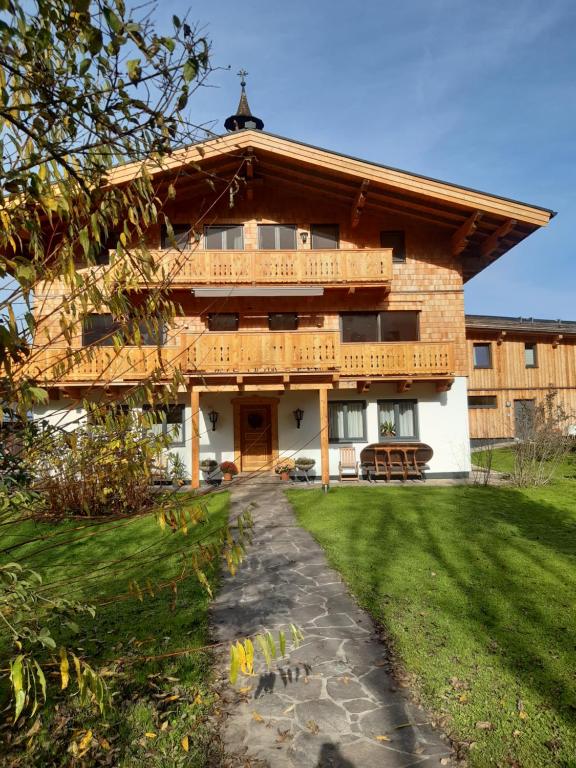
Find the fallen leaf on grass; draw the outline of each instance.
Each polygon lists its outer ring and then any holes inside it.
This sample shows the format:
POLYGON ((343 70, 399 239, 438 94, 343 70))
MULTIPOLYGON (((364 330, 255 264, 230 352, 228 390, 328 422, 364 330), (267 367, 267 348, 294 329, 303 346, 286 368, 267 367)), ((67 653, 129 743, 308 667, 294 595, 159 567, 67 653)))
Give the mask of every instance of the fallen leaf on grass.
POLYGON ((492 723, 488 721, 477 721, 475 725, 476 728, 482 730, 493 730, 494 727, 492 723))
POLYGON ((145 735, 146 738, 151 739, 155 739, 157 736, 157 734, 153 732, 146 732, 145 735))
POLYGON ((166 719, 162 724, 160 730, 162 731, 166 731, 168 728, 169 723, 168 722, 166 719))
POLYGON ((189 739, 187 735, 181 739, 181 745, 184 751, 187 752, 189 751, 189 739))
POLYGON ((519 717, 524 720, 528 719, 528 715, 526 711, 523 710, 519 712, 519 717))

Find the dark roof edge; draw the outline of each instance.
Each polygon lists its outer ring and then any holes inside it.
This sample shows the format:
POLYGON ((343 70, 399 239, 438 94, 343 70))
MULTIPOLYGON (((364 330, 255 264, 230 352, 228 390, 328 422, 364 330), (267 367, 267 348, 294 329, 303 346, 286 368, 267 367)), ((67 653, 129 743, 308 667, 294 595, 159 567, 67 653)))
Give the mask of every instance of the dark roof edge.
POLYGON ((547 319, 501 316, 479 315, 470 315, 466 314, 465 319, 466 327, 470 329, 501 330, 512 330, 524 332, 554 333, 565 332, 572 334, 576 334, 576 321, 553 320, 547 319))
MULTIPOLYGON (((439 179, 414 172, 375 162, 362 158, 340 152, 276 134, 266 131, 260 131, 260 133, 276 138, 294 143, 309 148, 330 153, 340 157, 364 163, 388 170, 413 176, 425 180, 446 185, 456 189, 472 192, 504 201, 529 207, 549 213, 552 219, 556 216, 558 212, 546 207, 491 193, 471 187, 439 179)), ((204 141, 212 140, 208 139, 204 141)))

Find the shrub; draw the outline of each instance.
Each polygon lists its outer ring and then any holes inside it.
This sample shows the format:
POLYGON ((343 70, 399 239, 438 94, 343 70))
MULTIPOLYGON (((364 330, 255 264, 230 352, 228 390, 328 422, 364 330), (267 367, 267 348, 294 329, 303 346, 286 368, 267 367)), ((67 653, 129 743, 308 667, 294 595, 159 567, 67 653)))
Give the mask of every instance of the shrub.
POLYGON ((202 471, 207 472, 211 472, 215 470, 218 466, 218 462, 214 459, 203 459, 200 463, 200 467, 202 471))
POLYGON ((27 456, 34 476, 34 486, 45 498, 47 511, 53 515, 70 514, 88 516, 123 515, 152 509, 156 495, 151 483, 152 470, 161 463, 160 457, 170 441, 170 436, 154 434, 146 429, 138 414, 130 413, 109 414, 90 425, 81 426, 74 430, 48 429, 35 441, 27 456))
POLYGON ((298 457, 295 461, 295 466, 300 469, 309 469, 313 467, 316 463, 315 459, 307 457, 298 457))

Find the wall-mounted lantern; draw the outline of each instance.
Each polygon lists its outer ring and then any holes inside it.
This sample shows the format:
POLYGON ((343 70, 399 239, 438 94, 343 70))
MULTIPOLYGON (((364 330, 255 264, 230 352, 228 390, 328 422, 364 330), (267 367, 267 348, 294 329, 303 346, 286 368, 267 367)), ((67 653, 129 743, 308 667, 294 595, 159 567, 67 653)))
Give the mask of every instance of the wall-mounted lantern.
POLYGON ((208 414, 209 421, 211 422, 212 426, 212 431, 216 431, 216 425, 218 420, 219 414, 213 408, 208 414))
POLYGON ((293 413, 294 417, 296 421, 297 428, 300 429, 301 422, 303 418, 304 413, 302 409, 299 408, 293 411, 293 413))
POLYGON ((303 230, 303 231, 300 232, 300 236, 302 244, 305 245, 307 244, 309 234, 308 231, 303 230))

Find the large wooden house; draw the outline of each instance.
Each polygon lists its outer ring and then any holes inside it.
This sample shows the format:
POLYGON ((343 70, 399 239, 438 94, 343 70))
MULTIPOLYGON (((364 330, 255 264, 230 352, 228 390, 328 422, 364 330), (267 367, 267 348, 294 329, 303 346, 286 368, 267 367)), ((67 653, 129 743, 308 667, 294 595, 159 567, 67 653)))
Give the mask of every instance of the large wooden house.
POLYGON ((470 433, 472 445, 521 438, 537 403, 542 403, 550 392, 555 394, 555 404, 562 407, 568 418, 565 427, 574 434, 576 422, 576 322, 490 316, 466 315, 466 330, 470 368, 468 400, 470 419, 470 433))
MULTIPOLYGON (((365 445, 381 442, 391 422, 394 434, 385 440, 422 441, 433 448, 429 477, 466 477, 470 468, 468 400, 469 349, 464 312, 464 283, 540 227, 545 226, 553 215, 550 210, 369 162, 266 133, 261 120, 250 114, 243 86, 239 110, 225 122, 229 133, 175 152, 162 169, 150 167, 159 185, 174 184, 176 196, 167 209, 180 248, 174 248, 160 228, 149 231, 149 247, 170 275, 170 289, 184 312, 169 330, 160 351, 125 347, 119 353, 104 345, 89 362, 80 363, 63 377, 49 379, 51 401, 38 412, 45 419, 77 407, 79 397, 116 397, 146 375, 161 355, 167 371, 179 367, 187 385, 168 412, 168 422, 181 426, 172 448, 185 460, 194 487, 201 483, 201 459, 234 460, 242 472, 270 471, 281 457, 312 456, 324 485, 337 476, 341 446, 352 446, 358 455, 365 445), (216 195, 202 173, 180 173, 194 163, 216 180, 229 180, 216 195), (192 223, 202 221, 201 235, 192 235, 192 223)), ((113 317, 96 316, 78 344, 96 344, 109 333, 113 317)), ((121 183, 139 171, 133 165, 117 169, 112 180, 121 183)), ((51 311, 50 294, 39 301, 39 313, 51 311)))

